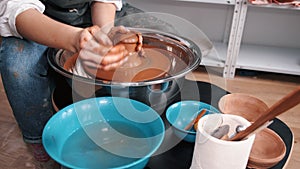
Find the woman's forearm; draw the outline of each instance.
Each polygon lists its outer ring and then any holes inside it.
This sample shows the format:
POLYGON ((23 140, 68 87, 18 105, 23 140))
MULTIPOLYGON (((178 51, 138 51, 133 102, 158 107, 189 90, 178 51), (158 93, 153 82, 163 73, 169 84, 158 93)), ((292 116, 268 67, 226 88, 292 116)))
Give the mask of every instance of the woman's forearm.
POLYGON ((23 37, 44 45, 55 48, 60 48, 75 52, 79 50, 79 35, 83 28, 78 28, 61 23, 54 20, 34 9, 28 9, 17 16, 16 21, 16 25, 18 33, 23 36, 23 37))
POLYGON ((92 10, 92 21, 94 25, 98 25, 104 32, 108 33, 109 30, 114 26, 114 22, 116 10, 116 6, 114 4, 110 3, 97 2, 93 2, 91 10, 92 10))

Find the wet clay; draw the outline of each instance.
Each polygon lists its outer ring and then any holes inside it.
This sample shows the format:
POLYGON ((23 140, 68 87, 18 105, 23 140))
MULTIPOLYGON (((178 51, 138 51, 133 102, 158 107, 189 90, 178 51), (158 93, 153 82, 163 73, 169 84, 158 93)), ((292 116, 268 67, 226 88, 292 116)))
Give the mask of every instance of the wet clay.
MULTIPOLYGON (((128 61, 118 68, 110 71, 106 71, 98 69, 96 73, 91 69, 85 67, 85 71, 89 74, 98 79, 113 81, 118 82, 135 82, 151 80, 158 78, 164 77, 168 72, 170 68, 171 64, 170 58, 163 52, 158 49, 147 47, 142 48, 143 44, 142 43, 143 39, 141 34, 137 32, 130 32, 125 34, 117 33, 112 39, 114 46, 124 45, 129 54, 128 61)), ((78 56, 78 53, 76 53, 67 59, 64 64, 63 68, 69 71, 74 67, 78 56)))
POLYGON ((66 60, 63 65, 63 68, 68 71, 72 70, 75 65, 76 61, 78 57, 79 53, 76 53, 72 55, 72 56, 67 59, 66 60))
POLYGON ((130 32, 125 34, 123 33, 117 33, 111 38, 114 46, 119 45, 124 45, 126 49, 129 53, 129 55, 135 52, 139 52, 142 51, 143 38, 141 33, 132 31, 130 32))
POLYGON ((170 68, 171 62, 167 55, 166 55, 158 49, 152 48, 144 48, 144 56, 142 57, 137 53, 130 55, 128 61, 123 65, 115 70, 109 71, 98 70, 96 76, 98 78, 105 80, 120 82, 135 82, 151 80, 158 78, 164 77, 166 75, 170 68))
MULTIPOLYGON (((114 70, 109 71, 105 71, 100 69, 98 69, 95 77, 98 79, 113 81, 118 82, 135 82, 151 80, 164 77, 170 69, 171 61, 167 53, 161 49, 151 48, 143 48, 143 58, 136 52, 128 57, 128 61, 118 68, 114 70)), ((74 66, 76 62, 78 56, 78 52, 67 59, 63 65, 64 69, 71 70, 74 66)), ((88 69, 85 70, 88 72, 88 69)))

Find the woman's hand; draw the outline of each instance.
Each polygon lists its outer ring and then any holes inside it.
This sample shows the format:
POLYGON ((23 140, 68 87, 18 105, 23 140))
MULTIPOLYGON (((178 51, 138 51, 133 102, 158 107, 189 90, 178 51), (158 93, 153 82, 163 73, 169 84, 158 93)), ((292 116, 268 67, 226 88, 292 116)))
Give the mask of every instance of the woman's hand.
MULTIPOLYGON (((128 53, 123 45, 117 45, 113 46, 113 44, 109 36, 102 31, 98 26, 93 26, 83 30, 81 34, 80 41, 80 49, 78 58, 79 58, 82 65, 89 73, 96 74, 97 69, 107 70, 111 70, 115 69, 123 64, 127 59, 127 55, 128 53)), ((119 29, 115 28, 111 30, 114 31, 117 29, 120 31, 128 31, 124 28, 119 29)))

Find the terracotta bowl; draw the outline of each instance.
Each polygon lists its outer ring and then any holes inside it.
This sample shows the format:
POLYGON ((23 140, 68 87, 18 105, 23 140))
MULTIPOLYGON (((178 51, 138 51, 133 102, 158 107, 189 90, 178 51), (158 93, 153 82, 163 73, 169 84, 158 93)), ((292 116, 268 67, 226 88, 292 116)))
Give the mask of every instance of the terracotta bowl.
POLYGON ((247 119, 248 121, 253 122, 263 113, 268 109, 268 106, 261 100, 253 96, 247 94, 239 93, 231 93, 233 94, 228 94, 222 97, 219 101, 218 106, 220 111, 225 114, 232 114, 239 115, 247 119))
POLYGON ((269 168, 275 165, 281 160, 282 160, 285 155, 286 151, 286 147, 285 144, 281 138, 277 133, 272 130, 268 128, 267 128, 256 134, 255 140, 253 145, 251 151, 247 167, 250 168, 261 168, 259 169, 269 168))

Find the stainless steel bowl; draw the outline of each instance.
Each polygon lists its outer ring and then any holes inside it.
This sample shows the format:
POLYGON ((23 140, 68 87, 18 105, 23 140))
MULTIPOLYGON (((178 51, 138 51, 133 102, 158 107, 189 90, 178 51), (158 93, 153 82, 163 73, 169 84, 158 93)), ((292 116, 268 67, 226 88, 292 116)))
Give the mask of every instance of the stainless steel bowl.
MULTIPOLYGON (((154 30, 131 28, 142 33, 143 37, 143 44, 148 47, 157 48, 169 53, 169 57, 171 62, 171 66, 167 76, 146 81, 138 82, 117 82, 98 79, 93 79, 77 76, 67 71, 63 67, 64 63, 70 55, 69 52, 59 49, 49 49, 47 52, 48 62, 55 71, 64 76, 74 91, 80 95, 86 97, 90 96, 84 96, 86 93, 86 88, 93 89, 92 95, 93 94, 98 97, 108 95, 131 98, 145 103, 156 109, 164 109, 164 106, 171 102, 178 93, 182 84, 185 75, 198 67, 201 61, 201 52, 198 46, 189 40, 175 35, 154 30)), ((91 95, 91 92, 87 92, 87 95, 91 95)))

